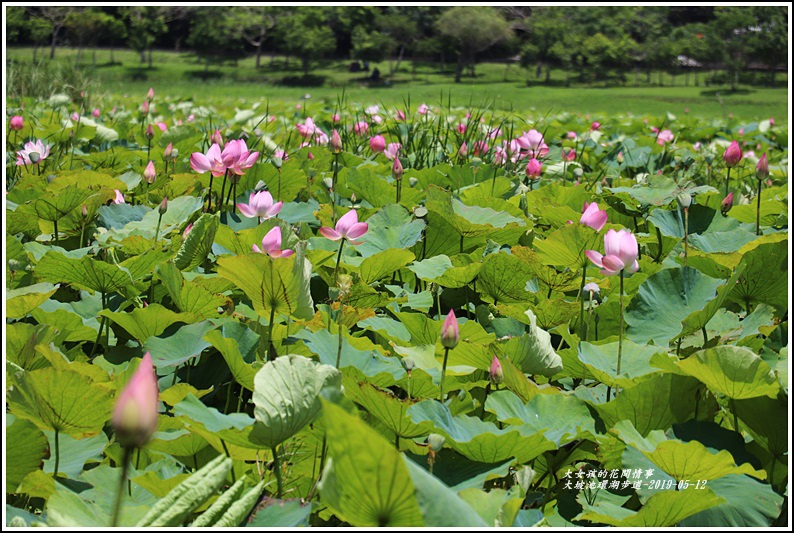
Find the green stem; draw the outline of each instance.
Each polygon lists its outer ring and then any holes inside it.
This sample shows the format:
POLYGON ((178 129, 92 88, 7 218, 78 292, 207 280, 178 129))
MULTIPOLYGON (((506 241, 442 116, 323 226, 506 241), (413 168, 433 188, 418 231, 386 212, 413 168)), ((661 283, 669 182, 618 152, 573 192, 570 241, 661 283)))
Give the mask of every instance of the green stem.
POLYGON ((661 262, 662 250, 663 250, 662 235, 660 230, 657 226, 656 231, 656 233, 658 245, 658 251, 657 256, 655 259, 656 264, 661 262))
POLYGON ((758 184, 757 189, 757 202, 756 225, 756 235, 759 236, 761 235, 760 224, 761 197, 762 184, 762 180, 757 180, 758 184))
POLYGON ((689 219, 689 212, 688 208, 684 208, 685 227, 684 240, 684 267, 688 266, 687 265, 688 251, 688 241, 689 219))
POLYGON ((340 299, 340 307, 338 311, 337 319, 338 333, 338 343, 336 364, 336 368, 339 369, 341 362, 341 357, 343 342, 343 326, 342 322, 343 310, 343 304, 340 299))
POLYGON ((583 270, 579 293, 580 303, 580 314, 579 318, 580 324, 580 341, 585 341, 586 327, 584 321, 584 310, 585 306, 584 297, 584 287, 586 283, 587 264, 585 263, 583 266, 583 270))
POLYGON ((59 430, 55 429, 54 437, 55 445, 55 462, 53 476, 56 479, 58 475, 60 460, 59 439, 59 430))
POLYGON ((162 216, 163 215, 158 213, 158 222, 156 228, 156 230, 153 242, 153 248, 155 248, 158 239, 160 226, 161 224, 162 216))
POLYGON ((275 307, 271 307, 270 312, 268 328, 268 342, 269 346, 267 356, 268 361, 272 361, 276 358, 272 355, 276 352, 275 351, 273 340, 273 331, 275 315, 275 307))
MULTIPOLYGON (((224 197, 225 187, 228 175, 228 169, 227 169, 224 174, 221 192, 219 198, 222 203, 223 204, 219 207, 222 211, 227 202, 225 200, 224 202, 224 197)), ((231 186, 230 189, 231 191, 231 186)))
POLYGON ((335 224, 337 220, 336 203, 336 185, 338 173, 338 165, 339 153, 335 153, 334 156, 333 170, 332 185, 330 193, 332 206, 332 220, 335 224))
POLYGON ((59 237, 58 224, 57 219, 53 221, 54 227, 54 231, 55 245, 58 246, 59 244, 59 237))
MULTIPOLYGON (((221 438, 221 443, 225 454, 227 457, 231 459, 231 456, 226 444, 224 440, 222 439, 221 438)), ((235 483, 236 481, 236 475, 233 468, 232 468, 231 472, 232 482, 235 483)))
POLYGON ((727 172, 727 176, 725 190, 725 195, 726 197, 729 193, 730 173, 731 169, 732 168, 728 167, 727 172))
POLYGON ((463 253, 464 247, 464 237, 461 233, 460 240, 460 253, 463 253))
POLYGON ((124 447, 123 450, 122 465, 122 469, 115 501, 111 524, 111 527, 115 527, 118 525, 120 516, 121 504, 129 470, 129 466, 133 448, 129 447, 124 447))
POLYGON ((400 446, 400 438, 399 434, 395 434, 395 447, 399 452, 400 446))
POLYGON ((704 340, 703 346, 705 349, 707 342, 708 344, 708 340, 706 328, 705 326, 702 327, 703 340, 704 340))
POLYGON ((213 174, 210 174, 209 189, 208 195, 208 199, 207 212, 209 213, 211 209, 212 197, 212 192, 213 178, 214 178, 213 174))
POLYGON ((343 237, 340 241, 340 245, 337 257, 334 273, 333 283, 333 287, 337 287, 338 279, 338 272, 345 240, 343 237))
POLYGON ((443 361, 441 378, 440 385, 440 400, 443 405, 444 399, 444 382, 446 371, 448 356, 450 349, 445 347, 445 352, 443 361))
POLYGON ((281 468, 281 458, 278 453, 276 445, 272 450, 274 461, 274 468, 276 476, 277 482, 277 499, 281 499, 283 494, 283 481, 281 468))

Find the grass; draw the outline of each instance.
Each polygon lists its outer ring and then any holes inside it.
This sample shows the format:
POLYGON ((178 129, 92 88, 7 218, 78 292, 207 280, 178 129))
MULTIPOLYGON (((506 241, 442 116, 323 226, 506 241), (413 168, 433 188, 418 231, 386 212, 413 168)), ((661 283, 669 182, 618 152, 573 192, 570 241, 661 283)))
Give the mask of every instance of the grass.
MULTIPOLYGON (((462 84, 453 84, 452 65, 447 65, 446 72, 439 72, 439 65, 420 65, 413 73, 411 63, 404 61, 393 80, 373 84, 366 77, 368 73, 348 73, 349 61, 330 61, 315 65, 307 84, 303 80, 299 62, 292 58, 287 69, 283 57, 262 56, 262 68, 256 70, 254 57, 242 59, 236 64, 212 65, 208 71, 195 55, 189 52, 153 51, 153 68, 141 62, 138 54, 129 50, 114 50, 115 63, 110 63, 110 50, 97 50, 97 66, 92 66, 92 51, 85 50, 79 68, 98 82, 91 89, 94 93, 111 99, 119 96, 144 94, 151 85, 161 95, 194 100, 198 103, 207 103, 217 98, 262 99, 299 102, 307 92, 312 96, 304 105, 333 105, 343 88, 349 100, 368 104, 379 103, 389 106, 401 105, 408 96, 414 106, 424 101, 431 105, 450 100, 453 107, 492 101, 495 109, 545 114, 566 111, 599 114, 629 113, 637 115, 689 114, 702 117, 721 117, 730 113, 745 120, 769 118, 788 121, 788 91, 786 87, 769 88, 744 85, 731 94, 727 85, 702 86, 708 74, 700 73, 701 86, 693 86, 694 77, 690 76, 689 86, 684 86, 685 78, 682 74, 675 77, 676 86, 658 86, 659 72, 651 73, 652 84, 646 83, 646 75, 629 73, 609 79, 607 87, 601 82, 591 84, 578 82, 574 76, 572 87, 564 87, 565 72, 558 70, 551 70, 551 83, 547 85, 535 76, 534 68, 528 70, 515 65, 488 63, 478 65, 476 78, 467 77, 462 84)), ((32 62, 32 48, 8 48, 6 59, 24 64, 32 62)), ((62 66, 72 66, 76 63, 77 49, 57 48, 55 61, 62 66)), ((388 75, 388 62, 370 65, 379 68, 383 76, 388 75)), ((668 84, 674 80, 668 73, 662 73, 663 81, 668 84)), ((39 49, 39 58, 47 57, 48 49, 39 49)), ((785 75, 778 75, 778 83, 788 84, 785 75)))

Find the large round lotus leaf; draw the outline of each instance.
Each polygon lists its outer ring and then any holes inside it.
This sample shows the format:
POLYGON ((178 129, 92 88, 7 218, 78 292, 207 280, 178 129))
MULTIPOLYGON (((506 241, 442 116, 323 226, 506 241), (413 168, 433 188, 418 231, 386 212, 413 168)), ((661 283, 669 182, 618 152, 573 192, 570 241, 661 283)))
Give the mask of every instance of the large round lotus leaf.
POLYGON ((253 402, 255 406, 254 413, 256 420, 262 423, 263 427, 255 429, 256 439, 271 449, 293 436, 317 417, 321 409, 320 395, 325 388, 339 389, 341 385, 341 374, 335 367, 316 363, 302 356, 291 355, 278 358, 264 365, 257 373, 254 379, 253 402))

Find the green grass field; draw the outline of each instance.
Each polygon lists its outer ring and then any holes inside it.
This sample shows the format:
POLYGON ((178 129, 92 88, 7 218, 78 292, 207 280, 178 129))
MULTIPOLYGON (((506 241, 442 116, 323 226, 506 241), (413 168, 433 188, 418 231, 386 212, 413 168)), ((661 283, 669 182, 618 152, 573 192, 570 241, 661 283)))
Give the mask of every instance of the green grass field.
MULTIPOLYGON (((659 72, 651 73, 652 84, 646 84, 646 73, 612 76, 606 88, 602 82, 592 85, 579 82, 572 75, 572 87, 564 87, 565 72, 553 69, 548 86, 535 76, 534 68, 527 70, 515 64, 484 63, 477 66, 476 77, 465 77, 462 84, 453 84, 452 65, 446 65, 446 72, 440 73, 438 65, 420 65, 413 73, 411 61, 403 61, 393 79, 374 86, 366 79, 367 73, 348 73, 349 61, 330 61, 315 64, 308 83, 304 83, 299 61, 292 58, 287 69, 283 57, 262 56, 262 68, 256 70, 253 56, 240 61, 236 64, 211 65, 205 73, 205 65, 191 52, 154 51, 152 69, 132 50, 116 50, 111 64, 109 50, 96 50, 96 66, 92 65, 93 53, 87 50, 82 53, 80 68, 93 83, 90 88, 95 95, 108 96, 144 94, 151 85, 163 96, 192 99, 198 103, 209 102, 217 98, 269 99, 273 101, 297 101, 307 93, 312 97, 306 105, 335 103, 343 89, 349 101, 395 105, 409 98, 414 106, 424 101, 432 105, 451 100, 452 106, 479 105, 490 101, 497 110, 533 111, 541 114, 568 111, 580 113, 628 113, 639 115, 689 114, 705 117, 721 117, 730 113, 745 120, 769 118, 788 121, 788 92, 785 87, 767 88, 742 84, 734 94, 726 85, 703 85, 708 73, 699 73, 700 86, 694 86, 694 74, 690 76, 686 87, 684 74, 673 78, 667 73, 662 73, 664 86, 658 86, 659 72)), ((7 49, 7 61, 23 65, 32 63, 32 49, 28 48, 7 49)), ((62 66, 74 66, 78 52, 75 48, 57 48, 55 62, 62 66)), ((389 62, 370 65, 379 68, 383 76, 388 76, 389 62)), ((50 49, 43 48, 38 51, 39 58, 47 57, 50 49)), ((778 85, 786 83, 785 75, 778 75, 778 85)))

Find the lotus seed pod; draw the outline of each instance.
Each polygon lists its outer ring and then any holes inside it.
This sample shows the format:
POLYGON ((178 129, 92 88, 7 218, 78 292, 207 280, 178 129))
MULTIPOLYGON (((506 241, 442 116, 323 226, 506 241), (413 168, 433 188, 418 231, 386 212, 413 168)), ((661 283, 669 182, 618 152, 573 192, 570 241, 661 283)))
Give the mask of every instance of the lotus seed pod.
POLYGON ((438 453, 443 447, 445 443, 446 439, 443 435, 432 433, 427 437, 427 441, 430 449, 433 453, 438 453))

